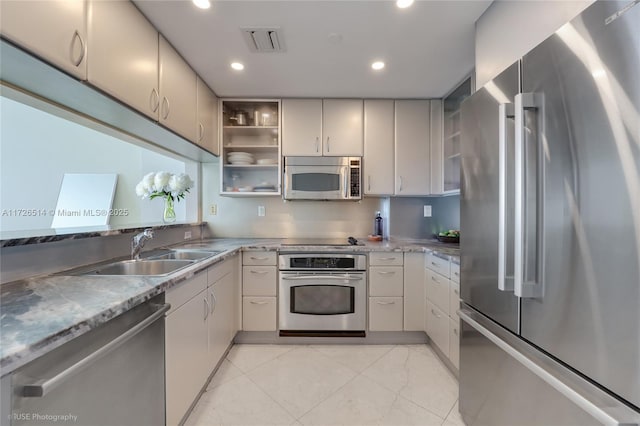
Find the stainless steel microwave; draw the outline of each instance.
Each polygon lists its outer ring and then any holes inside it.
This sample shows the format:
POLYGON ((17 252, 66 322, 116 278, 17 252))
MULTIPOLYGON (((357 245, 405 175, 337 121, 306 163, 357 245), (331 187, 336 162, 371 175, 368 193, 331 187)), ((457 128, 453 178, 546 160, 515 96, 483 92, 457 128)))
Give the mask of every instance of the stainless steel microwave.
POLYGON ((358 200, 362 199, 361 186, 361 157, 284 157, 284 199, 289 200, 358 200))

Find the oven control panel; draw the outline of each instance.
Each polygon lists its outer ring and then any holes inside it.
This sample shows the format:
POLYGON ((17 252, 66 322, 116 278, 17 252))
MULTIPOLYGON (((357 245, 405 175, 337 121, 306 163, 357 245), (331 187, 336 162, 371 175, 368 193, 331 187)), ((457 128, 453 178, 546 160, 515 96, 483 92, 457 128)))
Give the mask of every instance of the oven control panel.
POLYGON ((302 253, 298 254, 279 255, 279 269, 292 271, 299 270, 326 270, 355 271, 366 270, 366 255, 354 254, 317 254, 302 253))

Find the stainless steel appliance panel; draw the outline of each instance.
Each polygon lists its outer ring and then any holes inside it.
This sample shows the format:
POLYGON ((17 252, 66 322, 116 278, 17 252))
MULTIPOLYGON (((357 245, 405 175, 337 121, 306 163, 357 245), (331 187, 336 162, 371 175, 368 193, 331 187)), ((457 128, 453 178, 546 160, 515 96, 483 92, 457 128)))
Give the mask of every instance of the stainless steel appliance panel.
POLYGON ((482 315, 463 305, 461 311, 460 411, 467 426, 489 425, 522 426, 552 425, 556 426, 618 424, 634 425, 640 423, 640 415, 603 391, 512 334, 492 322, 482 315))
POLYGON ((157 309, 163 301, 163 296, 159 296, 145 303, 35 360, 13 373, 12 378, 12 407, 10 415, 11 425, 49 425, 58 423, 99 426, 124 425, 144 425, 155 426, 165 424, 164 328, 164 314, 169 308, 169 304, 157 309))
POLYGON ((541 136, 524 139, 527 145, 534 144, 539 158, 529 158, 528 165, 537 162, 537 207, 526 220, 537 228, 528 237, 537 241, 538 253, 524 251, 524 259, 539 256, 535 271, 524 271, 531 285, 538 287, 531 298, 522 299, 521 333, 523 337, 632 404, 640 408, 640 127, 640 36, 640 6, 626 1, 598 1, 523 58, 523 92, 532 94, 533 104, 524 122, 525 132, 541 136))
POLYGON ((283 197, 287 200, 358 200, 362 198, 361 189, 361 157, 284 157, 284 188, 283 197))
POLYGON ((519 302, 512 292, 499 290, 499 267, 504 264, 505 288, 513 288, 513 196, 513 175, 514 129, 512 103, 519 89, 519 63, 515 63, 497 77, 464 101, 461 107, 461 158, 461 260, 461 297, 464 301, 514 332, 518 333, 518 316, 519 302), (506 185, 503 192, 505 196, 503 229, 505 233, 501 236, 500 197, 500 183, 506 185), (500 174, 499 154, 501 130, 504 137, 504 173, 500 174), (504 257, 502 265, 499 259, 501 252, 504 257), (505 116, 501 121, 500 112, 505 116))

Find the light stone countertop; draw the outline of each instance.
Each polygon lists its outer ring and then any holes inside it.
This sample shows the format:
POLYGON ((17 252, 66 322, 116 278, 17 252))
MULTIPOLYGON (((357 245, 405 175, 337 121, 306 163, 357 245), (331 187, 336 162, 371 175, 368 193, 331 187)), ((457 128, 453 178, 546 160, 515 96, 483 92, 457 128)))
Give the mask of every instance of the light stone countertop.
POLYGON ((7 374, 63 344, 91 330, 202 271, 234 255, 240 251, 259 250, 297 252, 329 251, 342 252, 422 252, 433 251, 459 259, 459 246, 428 240, 392 239, 388 241, 372 242, 363 238, 358 241, 363 245, 351 246, 283 246, 284 239, 234 239, 222 238, 184 243, 174 247, 197 243, 201 247, 223 252, 215 256, 199 262, 165 276, 67 276, 60 273, 26 279, 4 284, 0 288, 0 377, 7 374))

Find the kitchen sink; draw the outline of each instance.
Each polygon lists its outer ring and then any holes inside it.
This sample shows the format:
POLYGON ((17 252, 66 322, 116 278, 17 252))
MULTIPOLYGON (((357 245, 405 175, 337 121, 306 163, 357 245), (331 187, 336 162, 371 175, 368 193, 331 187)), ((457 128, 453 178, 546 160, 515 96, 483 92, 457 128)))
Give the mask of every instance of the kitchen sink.
POLYGON ((169 274, 194 263, 194 260, 158 259, 147 259, 143 260, 126 260, 104 265, 88 271, 80 273, 80 275, 128 275, 132 276, 141 275, 165 275, 169 274))
POLYGON ((220 253, 220 251, 185 250, 179 249, 173 249, 165 253, 156 255, 152 254, 145 259, 165 259, 188 260, 201 260, 215 255, 220 253))

